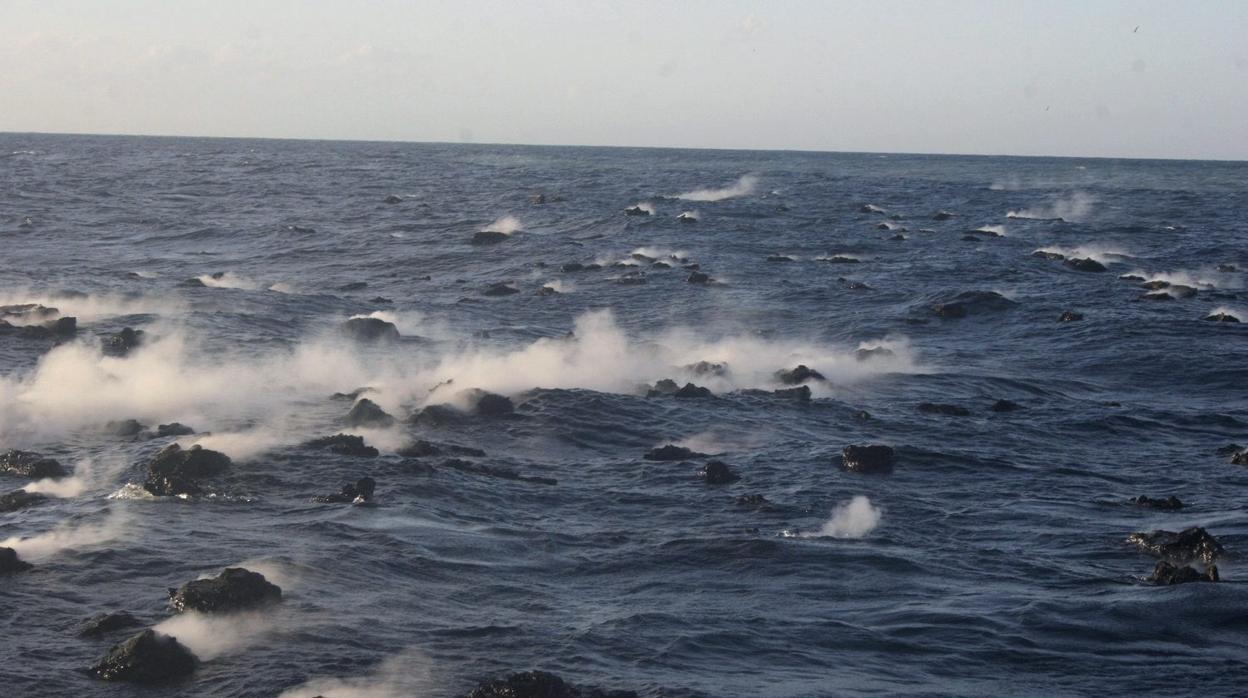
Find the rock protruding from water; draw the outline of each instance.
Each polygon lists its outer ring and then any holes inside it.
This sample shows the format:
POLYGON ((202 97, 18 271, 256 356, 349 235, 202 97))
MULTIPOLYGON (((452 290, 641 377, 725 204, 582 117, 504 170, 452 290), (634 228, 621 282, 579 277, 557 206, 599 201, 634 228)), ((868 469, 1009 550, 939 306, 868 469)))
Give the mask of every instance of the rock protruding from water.
POLYGON ((706 458, 708 454, 698 452, 688 448, 670 444, 652 449, 643 456, 645 460, 662 462, 688 460, 706 458))
POLYGON ((1081 321, 1084 319, 1084 315, 1080 313, 1072 311, 1065 311, 1059 318, 1059 322, 1072 322, 1081 321))
POLYGON ((58 478, 65 477, 68 473, 57 460, 43 457, 37 453, 13 449, 0 453, 0 471, 11 475, 33 479, 58 478))
POLYGON ((7 547, 0 547, 0 576, 23 572, 33 568, 33 565, 20 559, 17 553, 14 549, 7 547))
POLYGON ((196 668, 197 658, 173 637, 148 629, 114 647, 99 663, 89 670, 100 679, 145 684, 166 683, 190 675, 196 668))
POLYGON ((692 383, 686 383, 683 387, 672 393, 672 397, 684 399, 696 399, 713 397, 713 393, 707 388, 696 385, 692 383))
POLYGON ((949 416, 969 416, 971 412, 967 408, 956 405, 949 404, 924 402, 917 405, 917 410, 922 413, 949 416))
POLYGON ((365 397, 356 402, 346 417, 346 423, 352 427, 377 428, 387 428, 395 424, 395 419, 374 402, 365 397))
POLYGON ((1134 533, 1127 540, 1156 557, 1182 565, 1195 561, 1211 564, 1226 552, 1220 542, 1201 527, 1193 527, 1177 532, 1162 530, 1134 533))
POLYGON ((141 626, 142 622, 127 611, 119 611, 108 613, 100 613, 90 618, 79 628, 78 635, 85 637, 96 637, 122 630, 141 626))
POLYGON ((497 282, 487 287, 482 291, 483 295, 490 297, 499 297, 518 294, 520 290, 510 283, 502 282, 497 282))
POLYGON ((170 590, 170 605, 179 612, 194 611, 205 613, 228 613, 261 608, 281 601, 282 593, 281 588, 267 581, 262 574, 242 568, 227 568, 216 577, 191 581, 176 590, 170 590))
POLYGON ((812 392, 809 386, 805 385, 795 387, 778 389, 773 391, 773 395, 782 398, 793 400, 799 402, 810 402, 812 398, 812 392))
POLYGON ((125 327, 117 333, 104 336, 101 340, 101 349, 105 355, 118 358, 127 356, 130 352, 143 344, 146 334, 143 330, 135 330, 129 327, 125 327))
POLYGON ((40 504, 48 500, 45 495, 38 493, 33 493, 19 489, 0 495, 0 513, 16 511, 40 504))
POLYGON ((624 209, 625 216, 650 216, 652 212, 642 207, 639 205, 624 209))
POLYGON ((353 340, 365 343, 389 342, 399 340, 401 335, 396 325, 390 322, 375 317, 356 317, 348 320, 340 326, 342 333, 353 340))
POLYGON ((1221 581, 1217 565, 1209 565, 1203 573, 1199 572, 1191 566, 1179 566, 1165 560, 1159 560, 1156 565, 1153 572, 1146 580, 1158 585, 1172 585, 1196 582, 1216 582, 1221 581))
POLYGON ((713 281, 712 277, 705 273, 700 271, 692 271, 687 279, 688 283, 700 285, 707 285, 712 283, 713 281))
POLYGON ((488 245, 500 243, 505 241, 509 238, 509 234, 497 231, 477 231, 470 240, 471 245, 488 245))
POLYGON ((154 435, 159 438, 164 438, 188 435, 192 435, 196 433, 194 429, 186 425, 176 422, 168 424, 159 424, 154 435))
POLYGON ((727 485, 740 479, 730 468, 725 462, 714 460, 706 463, 704 467, 699 471, 699 476, 707 485, 727 485))
POLYGON ((148 476, 143 486, 150 493, 159 496, 198 495, 203 493, 200 481, 226 472, 232 465, 231 459, 224 454, 194 445, 187 449, 183 449, 175 442, 161 451, 148 463, 148 476))
POLYGON ((932 220, 937 221, 943 221, 948 220, 954 217, 954 214, 943 210, 936 212, 932 217, 932 220))
POLYGON ((380 454, 377 449, 366 444, 362 436, 338 433, 332 436, 323 437, 309 441, 306 445, 310 448, 325 450, 339 455, 372 458, 376 457, 380 454))
POLYGON ((1217 312, 1211 314, 1203 319, 1209 321, 1220 322, 1237 323, 1241 322, 1239 318, 1231 314, 1224 312, 1217 312))
POLYGON ((483 390, 474 388, 462 392, 457 396, 463 400, 472 414, 485 417, 502 417, 514 413, 514 404, 510 398, 483 390))
POLYGON ((1005 310, 1013 307, 1018 304, 999 293, 992 291, 968 291, 960 293, 947 301, 933 305, 932 309, 937 316, 948 319, 956 319, 983 312, 1005 310))
POLYGON ((597 688, 585 689, 567 683, 556 675, 540 671, 529 671, 483 682, 469 694, 467 698, 637 698, 637 693, 630 691, 605 690, 597 688))
POLYGON ((786 385, 799 385, 811 381, 822 381, 826 380, 824 376, 816 370, 811 369, 804 364, 800 364, 792 369, 778 371, 775 375, 778 381, 786 385))
POLYGON ((842 463, 845 468, 853 471, 867 473, 887 473, 893 471, 894 451, 891 447, 884 445, 848 445, 842 449, 842 463))
POLYGON ((340 492, 329 495, 323 495, 312 498, 315 503, 366 503, 372 501, 376 487, 376 481, 370 477, 359 478, 355 483, 348 483, 341 488, 340 492))
POLYGON ((1099 273, 1107 271, 1107 267, 1098 261, 1091 258, 1067 258, 1063 264, 1068 267, 1077 271, 1099 273))

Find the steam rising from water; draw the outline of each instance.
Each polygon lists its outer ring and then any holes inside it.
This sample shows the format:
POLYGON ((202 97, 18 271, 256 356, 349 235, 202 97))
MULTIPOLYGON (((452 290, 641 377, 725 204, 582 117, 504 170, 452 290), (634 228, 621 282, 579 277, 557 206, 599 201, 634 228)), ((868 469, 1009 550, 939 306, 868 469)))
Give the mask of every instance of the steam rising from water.
POLYGON ((122 537, 128 524, 128 516, 121 510, 113 508, 103 522, 77 524, 63 523, 45 533, 25 538, 14 536, 0 542, 0 547, 13 548, 21 558, 31 561, 35 561, 48 558, 63 550, 95 546, 122 537))
MULTIPOLYGON (((39 292, 19 292, 0 293, 0 305, 16 305, 32 303, 58 309, 61 316, 74 316, 83 324, 106 318, 142 314, 165 315, 181 313, 186 309, 183 301, 170 297, 129 296, 114 294, 93 294, 83 297, 71 297, 39 292)), ((4 319, 12 324, 22 323, 18 318, 8 317, 4 319)))
POLYGON ((709 202, 750 195, 756 190, 759 181, 756 175, 747 174, 743 176, 734 184, 728 187, 717 189, 701 189, 679 194, 676 198, 692 201, 709 202))
POLYGON ((1048 207, 1036 207, 1007 212, 1007 217, 1012 218, 1049 220, 1058 218, 1068 221, 1076 222, 1084 220, 1091 212, 1093 205, 1096 201, 1095 197, 1082 192, 1074 192, 1068 197, 1060 198, 1048 207))
POLYGON ((811 537, 860 538, 864 537, 875 529, 881 521, 882 513, 878 507, 873 506, 867 496, 857 495, 850 502, 838 506, 833 513, 831 519, 824 524, 818 533, 804 535, 811 537))
POLYGON ((263 640, 277 629, 279 624, 277 616, 270 612, 253 612, 213 615, 189 611, 170 618, 154 626, 154 630, 174 637, 188 648, 201 660, 210 660, 222 655, 238 651, 263 640))
POLYGON ((433 694, 438 687, 432 676, 432 661, 418 650, 409 649, 380 663, 364 676, 349 678, 315 678, 300 686, 283 692, 278 698, 313 698, 318 695, 327 698, 414 698, 433 694))

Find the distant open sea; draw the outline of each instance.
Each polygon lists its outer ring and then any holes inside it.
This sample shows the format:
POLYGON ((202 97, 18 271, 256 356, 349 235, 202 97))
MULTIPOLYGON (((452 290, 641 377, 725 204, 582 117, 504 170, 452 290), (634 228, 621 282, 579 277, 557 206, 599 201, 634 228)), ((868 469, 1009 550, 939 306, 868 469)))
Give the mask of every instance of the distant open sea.
POLYGON ((0 578, 0 694, 7 696, 463 696, 487 678, 540 668, 574 683, 659 697, 1239 695, 1248 681, 1247 467, 1233 464, 1228 444, 1248 445, 1248 325, 1206 317, 1248 318, 1248 163, 0 134, 0 305, 53 308, 0 310, 0 447, 58 459, 70 476, 37 482, 0 472, 0 494, 28 486, 47 498, 0 514, 0 542, 35 567, 0 578), (156 690, 97 680, 85 670, 143 626, 174 635, 201 660, 192 676, 156 690), (260 572, 283 589, 281 604, 243 615, 177 615, 165 591, 236 565, 260 572), (1126 540, 1132 533, 1202 526, 1224 546, 1219 583, 1151 584, 1156 558, 1126 540), (226 453, 233 464, 195 497, 155 497, 142 488, 152 456, 174 441, 226 453), (854 443, 891 446, 891 474, 846 469, 841 449, 854 443), (312 501, 366 475, 376 479, 375 507, 312 501), (142 625, 94 638, 78 632, 93 614, 126 610, 142 625), (362 435, 377 457, 341 455, 308 442, 339 433, 362 435), (351 317, 375 317, 390 337, 362 343, 341 329, 351 317), (352 427, 345 421, 356 399, 368 399, 395 420, 352 427), (100 343, 128 326, 145 334, 124 357, 100 343), (512 413, 474 411, 477 389, 510 398, 512 413), (712 459, 725 463, 736 481, 709 485, 699 472, 712 459), (694 452, 667 462, 642 457, 668 443, 694 452), (1182 500, 1176 512, 1131 503, 1138 495, 1182 500), (157 437, 158 425, 178 422, 197 433, 157 437), (820 374, 803 381, 777 374, 801 365, 820 374), (42 329, 74 316, 77 333, 42 329))

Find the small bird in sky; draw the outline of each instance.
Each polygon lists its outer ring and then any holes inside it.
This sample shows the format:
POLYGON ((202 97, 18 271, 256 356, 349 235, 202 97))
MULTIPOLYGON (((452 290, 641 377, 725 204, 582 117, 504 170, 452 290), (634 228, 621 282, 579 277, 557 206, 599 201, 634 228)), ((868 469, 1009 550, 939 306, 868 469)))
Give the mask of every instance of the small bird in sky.
POLYGON ((1140 29, 1139 25, 1138 25, 1134 28, 1133 33, 1138 33, 1139 27, 1140 29))

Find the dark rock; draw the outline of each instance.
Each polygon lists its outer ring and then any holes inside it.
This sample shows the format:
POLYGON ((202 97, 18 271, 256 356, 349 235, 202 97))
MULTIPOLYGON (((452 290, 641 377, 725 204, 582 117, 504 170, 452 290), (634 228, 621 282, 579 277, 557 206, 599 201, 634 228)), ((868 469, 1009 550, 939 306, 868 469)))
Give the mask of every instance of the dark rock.
POLYGON ((196 445, 184 450, 175 442, 159 452, 148 464, 148 476, 143 486, 149 492, 158 496, 197 495, 202 493, 199 481, 223 473, 231 467, 232 463, 228 456, 196 445))
POLYGON ((698 222, 698 217, 687 213, 682 213, 677 216, 677 220, 683 223, 690 224, 698 222))
POLYGON ((792 369, 778 371, 775 375, 776 379, 783 384, 790 385, 797 385, 812 380, 822 381, 826 380, 822 374, 804 365, 799 365, 792 369))
POLYGON ((319 503, 364 503, 372 501, 375 490, 376 484, 372 477, 362 477, 353 484, 344 485, 339 493, 314 497, 313 501, 319 503))
POLYGON ((339 392, 330 396, 330 399, 335 400, 349 400, 353 402, 366 392, 376 392, 373 388, 365 386, 346 393, 339 392))
POLYGON ((853 417, 855 421, 864 422, 872 420, 872 415, 868 411, 864 410, 860 410, 854 413, 853 417))
POLYGON ((20 489, 0 495, 0 513, 15 511, 37 505, 46 502, 47 498, 44 494, 28 492, 20 489))
POLYGON ((37 324, 15 326, 0 319, 0 333, 16 335, 26 339, 37 340, 48 340, 59 341, 67 339, 75 335, 77 331, 77 320, 73 317, 62 317, 53 321, 37 324))
POLYGON ((1182 509, 1183 505, 1181 501, 1175 496, 1171 496, 1164 498, 1153 498, 1141 495, 1130 500, 1132 503, 1149 508, 1167 511, 1176 511, 1182 509))
POLYGON ((1197 559, 1209 565, 1225 553, 1223 546, 1202 527, 1193 527, 1177 532, 1160 530, 1144 533, 1133 533, 1127 540, 1154 556, 1180 564, 1185 564, 1197 559))
POLYGON ((474 234, 469 243, 475 245, 485 245, 501 243, 507 240, 509 235, 505 233, 496 231, 479 231, 474 234))
POLYGON ((183 287, 192 288, 202 288, 206 286, 203 281, 198 278, 190 278, 178 284, 183 287))
POLYGON ((1169 293, 1177 298, 1190 298, 1198 295, 1198 290, 1192 287, 1183 285, 1173 284, 1167 289, 1169 293))
POLYGON ((685 447, 681 447, 672 444, 668 444, 648 451, 643 457, 645 460, 654 461, 675 461, 706 458, 708 454, 697 452, 685 447))
POLYGON ((897 241, 903 241, 907 239, 906 235, 899 233, 897 233, 890 238, 890 240, 897 241))
POLYGON ((942 221, 950 219, 955 216, 953 214, 942 210, 938 212, 932 216, 932 220, 937 221, 942 221))
POLYGON ((1238 271, 1238 268, 1233 264, 1218 264, 1215 269, 1219 272, 1228 273, 1232 273, 1238 271))
POLYGON ((712 279, 708 274, 698 271, 692 271, 687 279, 687 282, 693 284, 703 284, 703 285, 711 283, 712 279))
POLYGON ((1195 582, 1220 582, 1220 576, 1216 565, 1209 565, 1203 574, 1189 566, 1177 566, 1165 560, 1159 560, 1156 565, 1152 574, 1146 580, 1159 585, 1171 585, 1195 582))
POLYGON ((17 450, 0 451, 0 471, 11 475, 33 479, 57 478, 64 477, 68 474, 61 464, 54 459, 42 457, 36 453, 17 450))
POLYGON ((738 480, 740 478, 733 473, 727 464, 716 460, 707 462, 705 466, 699 471, 699 477, 703 479, 707 485, 720 485, 729 484, 738 480))
POLYGON ((766 258, 766 261, 771 262, 792 262, 796 261, 793 257, 786 255, 771 255, 766 258))
POLYGON ((376 458, 380 453, 376 448, 366 445, 363 437, 356 435, 349 435, 340 433, 336 435, 315 439, 306 443, 306 447, 325 450, 339 455, 376 458))
POLYGON ((173 437, 187 435, 192 435, 196 433, 194 429, 180 423, 175 422, 168 424, 162 424, 157 426, 156 437, 160 438, 173 437))
POLYGON ((584 271, 586 270, 586 266, 578 262, 564 263, 560 268, 561 272, 570 273, 584 271))
POLYGON ((1248 465, 1248 449, 1232 454, 1230 463, 1238 465, 1248 465))
POLYGON ((469 694, 467 698, 637 698, 637 693, 629 691, 605 691, 601 689, 584 689, 568 684, 555 675, 540 670, 514 674, 504 679, 494 679, 482 683, 469 694))
POLYGON ((242 568, 225 568, 218 576, 191 581, 176 590, 170 590, 170 605, 179 612, 196 611, 203 613, 228 613, 264 607, 281 601, 282 591, 279 587, 267 581, 262 574, 242 568))
POLYGON ((672 394, 672 397, 679 398, 708 398, 713 397, 713 393, 708 388, 697 386, 691 383, 688 383, 672 394))
POLYGON ((87 637, 96 637, 121 630, 142 626, 142 622, 127 611, 100 613, 87 620, 80 628, 78 634, 87 637))
POLYGON ((403 199, 401 197, 392 194, 385 197, 384 203, 393 205, 402 203, 403 199))
POLYGON ((650 256, 643 253, 638 252, 634 252, 630 255, 632 259, 643 262, 650 263, 656 261, 656 258, 650 256))
POLYGON ((683 367, 696 375, 703 376, 714 376, 721 377, 725 376, 729 373, 729 369, 726 363, 718 362, 709 362, 704 360, 691 364, 687 365, 683 367))
POLYGON ((1012 401, 1005 399, 1000 399, 993 404, 991 408, 993 412, 1012 412, 1021 409, 1021 405, 1012 401))
POLYGON ((0 576, 23 572, 33 568, 31 564, 21 560, 14 549, 6 547, 0 547, 0 576))
POLYGON ((974 235, 970 234, 966 234, 961 237, 961 241, 972 242, 977 242, 981 239, 974 235))
POLYGON ((445 404, 433 404, 425 407, 411 417, 410 422, 427 426, 444 426, 463 421, 467 416, 465 412, 451 405, 445 404))
POLYGON ((486 456, 486 452, 479 449, 451 444, 436 444, 423 440, 418 440, 401 449, 396 453, 404 457, 422 457, 438 455, 445 453, 481 458, 486 456))
POLYGON ((838 264, 857 264, 861 262, 857 258, 840 255, 836 255, 834 256, 828 256, 817 258, 816 261, 838 264))
POLYGON ((1038 250, 1032 253, 1032 256, 1050 260, 1064 260, 1066 259, 1065 255, 1059 253, 1040 250, 1038 250))
POLYGON ((656 397, 669 396, 673 395, 680 390, 680 386, 671 379, 661 379, 651 388, 647 391, 647 397, 656 397))
POLYGON ((634 207, 625 209, 624 212, 627 216, 647 216, 652 215, 650 211, 645 209, 640 206, 634 206, 634 207))
POLYGON ((393 425, 395 421, 393 417, 387 413, 375 403, 366 398, 357 401, 346 417, 346 424, 352 427, 387 428, 393 425))
POLYGON ((197 664, 196 656, 174 638, 148 629, 114 647, 103 660, 89 670, 100 679, 146 684, 166 683, 193 674, 197 664))
POLYGON ((837 279, 845 288, 852 290, 873 290, 870 286, 863 282, 844 278, 843 276, 837 279))
POLYGON ((369 299, 369 303, 382 304, 389 304, 393 302, 392 299, 384 297, 379 296, 369 299))
POLYGON ((1141 300, 1164 301, 1170 301, 1175 300, 1175 297, 1169 293, 1164 291, 1156 291, 1143 294, 1140 297, 1141 300))
POLYGON ((1214 313, 1203 319, 1210 321, 1234 323, 1238 323, 1241 321, 1236 316, 1223 312, 1214 313))
POLYGON ((850 445, 843 448, 842 455, 842 464, 846 469, 866 473, 884 473, 891 472, 893 468, 894 451, 891 447, 883 445, 850 445))
POLYGON ((491 417, 500 417, 512 414, 514 410, 514 403, 508 397, 473 388, 460 393, 457 397, 461 398, 468 404, 470 412, 478 416, 491 417))
POLYGON ((931 307, 937 316, 948 319, 963 318, 970 314, 989 311, 1005 310, 1017 306, 1015 302, 994 291, 968 291, 960 293, 946 302, 936 304, 931 307))
POLYGON ((519 289, 509 283, 503 282, 499 282, 490 285, 482 291, 483 295, 491 297, 498 297, 511 295, 519 293, 519 289))
POLYGON ((112 435, 127 438, 132 438, 137 436, 145 430, 146 426, 133 419, 125 419, 127 420, 114 421, 108 422, 105 426, 105 432, 112 435))
POLYGON ((125 357, 133 350, 143 344, 146 333, 142 330, 135 330, 126 326, 119 332, 103 337, 101 341, 102 351, 105 355, 115 357, 125 357))
POLYGON ((740 506, 746 506, 754 508, 762 508, 770 506, 770 502, 763 494, 749 494, 740 496, 735 499, 735 503, 740 506))
POLYGON ((347 336, 357 341, 369 343, 396 341, 401 337, 396 325, 380 318, 364 317, 358 317, 347 320, 341 327, 342 332, 347 336))
POLYGON ((1064 265, 1077 271, 1088 272, 1104 272, 1108 270, 1102 263, 1090 258, 1070 258, 1065 261, 1064 265))
POLYGON ((617 278, 616 283, 624 285, 643 285, 647 283, 647 280, 644 273, 639 271, 631 272, 617 278))
POLYGON ((27 321, 33 319, 49 321, 59 315, 59 308, 49 307, 34 303, 0 305, 0 317, 18 318, 27 321))
POLYGON ((672 265, 664 261, 657 260, 651 264, 651 269, 670 269, 672 265))
POLYGON ((1066 311, 1059 317, 1059 322, 1072 322, 1084 320, 1083 314, 1072 311, 1066 311))
POLYGON ((809 402, 812 398, 812 392, 808 385, 802 385, 797 387, 791 388, 778 389, 772 392, 775 396, 794 400, 801 402, 809 402))
POLYGON ((1172 285, 1168 282, 1163 280, 1153 280, 1140 284, 1140 286, 1146 289, 1153 290, 1159 290, 1168 288, 1172 285))
POLYGON ((1118 277, 1121 280, 1130 281, 1141 282, 1145 281, 1144 277, 1138 275, 1132 274, 1123 274, 1118 277))
POLYGON ((929 414, 936 414, 950 416, 970 416, 970 411, 966 408, 956 405, 924 402, 917 406, 918 411, 929 414))

